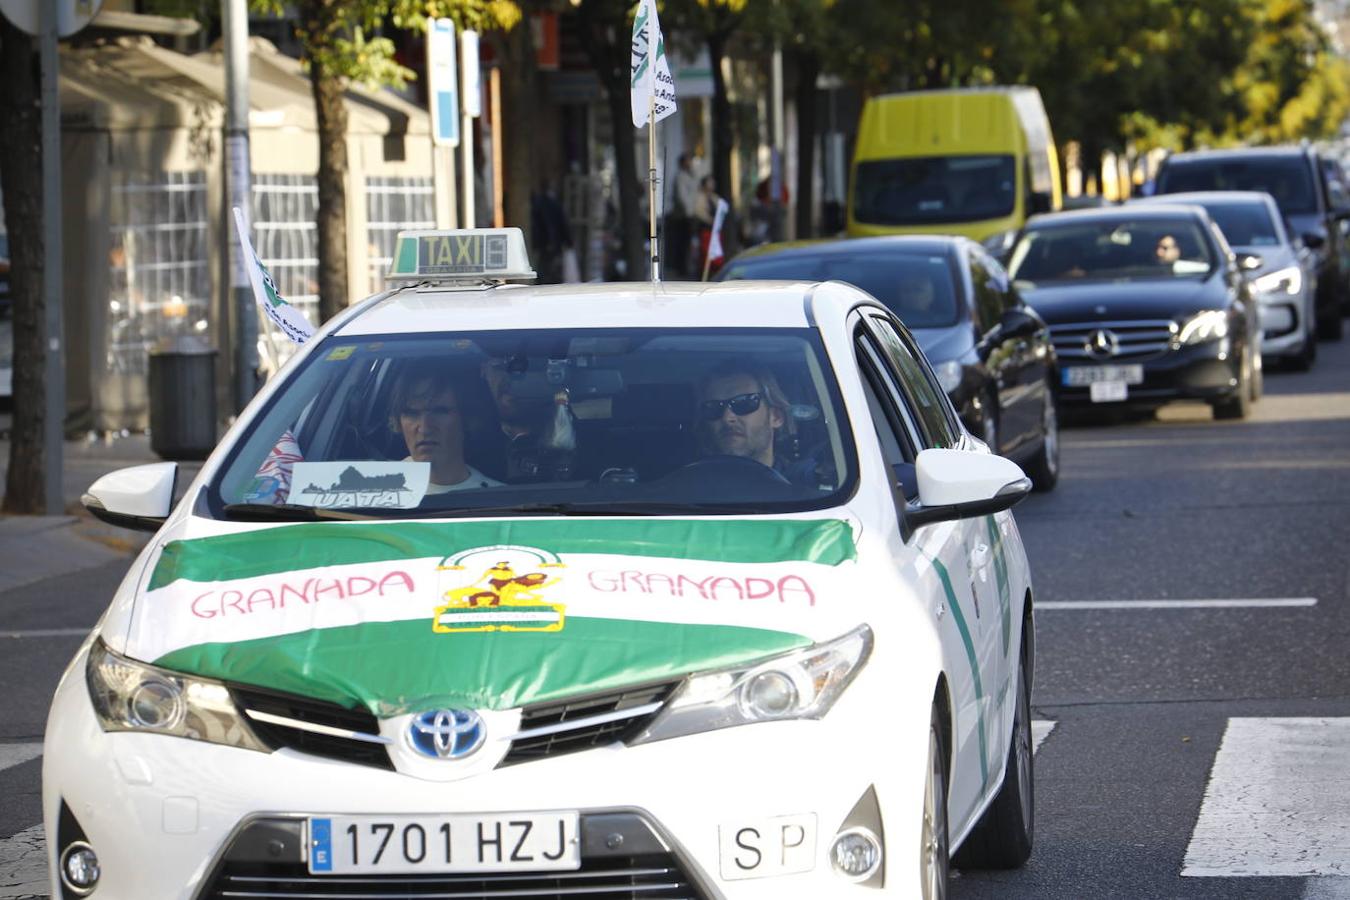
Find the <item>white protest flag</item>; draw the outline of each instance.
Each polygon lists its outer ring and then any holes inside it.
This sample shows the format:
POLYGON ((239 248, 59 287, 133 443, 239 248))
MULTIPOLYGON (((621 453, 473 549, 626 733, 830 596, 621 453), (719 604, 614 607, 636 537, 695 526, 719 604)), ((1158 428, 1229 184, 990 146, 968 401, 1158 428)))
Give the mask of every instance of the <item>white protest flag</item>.
POLYGON ((709 262, 724 258, 724 251, 721 238, 721 233, 729 206, 726 200, 719 197, 710 234, 707 256, 709 262))
POLYGON ((313 335, 314 329, 302 312, 282 298, 273 279, 256 254, 251 244, 243 215, 239 207, 233 207, 233 214, 246 268, 256 300, 263 308, 267 316, 293 343, 302 344, 313 335))
POLYGON ((675 88, 660 29, 655 0, 640 0, 635 18, 631 42, 630 70, 632 119, 634 126, 640 128, 648 122, 650 113, 654 114, 653 121, 658 122, 676 112, 675 88))

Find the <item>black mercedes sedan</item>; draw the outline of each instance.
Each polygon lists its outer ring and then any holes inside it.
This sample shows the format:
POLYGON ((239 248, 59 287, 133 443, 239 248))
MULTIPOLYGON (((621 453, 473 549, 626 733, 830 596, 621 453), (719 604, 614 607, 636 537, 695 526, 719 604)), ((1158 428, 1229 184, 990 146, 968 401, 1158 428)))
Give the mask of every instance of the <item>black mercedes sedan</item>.
POLYGON ((844 281, 868 292, 894 312, 910 330, 968 428, 995 451, 1022 464, 1038 490, 1052 490, 1059 474, 1059 450, 1056 359, 1044 321, 1021 301, 1005 270, 981 245, 963 237, 933 236, 889 236, 884 237, 761 245, 741 253, 723 268, 717 279, 844 281))
POLYGON ((1143 205, 1040 215, 1029 220, 1011 253, 1009 270, 1023 299, 1048 322, 1060 365, 1060 396, 1065 405, 1152 408, 1177 399, 1207 400, 1217 418, 1244 418, 1262 391, 1258 306, 1238 258, 1203 207, 1187 205, 1143 205))

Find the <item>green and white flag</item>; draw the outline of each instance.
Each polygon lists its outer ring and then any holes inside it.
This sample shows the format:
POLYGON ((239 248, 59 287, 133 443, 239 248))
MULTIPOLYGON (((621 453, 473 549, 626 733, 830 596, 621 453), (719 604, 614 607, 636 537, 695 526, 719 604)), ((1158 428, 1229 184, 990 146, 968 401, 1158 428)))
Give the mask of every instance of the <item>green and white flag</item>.
POLYGON ((650 112, 653 122, 658 122, 676 112, 675 86, 670 70, 658 19, 655 0, 640 0, 634 23, 631 42, 630 74, 632 119, 634 126, 639 128, 648 123, 650 112))
POLYGON ((248 229, 241 211, 238 207, 233 207, 233 213, 245 265, 256 300, 261 305, 269 319, 294 343, 302 344, 313 335, 314 329, 301 311, 287 302, 280 294, 274 281, 252 247, 248 234, 248 229))

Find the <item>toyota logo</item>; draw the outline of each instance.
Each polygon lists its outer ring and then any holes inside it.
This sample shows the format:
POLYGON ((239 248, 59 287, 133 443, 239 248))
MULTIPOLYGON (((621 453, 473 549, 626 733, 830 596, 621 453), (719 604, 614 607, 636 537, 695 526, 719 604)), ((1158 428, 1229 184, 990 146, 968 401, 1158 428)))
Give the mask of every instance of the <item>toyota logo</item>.
POLYGON ((1084 345, 1085 352, 1091 357, 1103 359, 1115 356, 1119 353, 1119 340, 1113 332, 1105 329, 1100 329, 1089 334, 1084 345))
POLYGON ((486 735, 485 726, 480 716, 472 710, 454 709, 439 709, 421 713, 414 717, 409 728, 408 735, 411 746, 422 755, 441 760, 461 759, 474 753, 484 742, 486 735))

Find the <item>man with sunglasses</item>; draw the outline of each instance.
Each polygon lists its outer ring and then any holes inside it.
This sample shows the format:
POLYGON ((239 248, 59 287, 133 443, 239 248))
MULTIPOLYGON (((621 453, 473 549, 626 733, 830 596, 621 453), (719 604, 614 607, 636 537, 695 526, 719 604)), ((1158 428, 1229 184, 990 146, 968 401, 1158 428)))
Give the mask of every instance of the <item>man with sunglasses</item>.
POLYGON ((831 466, 821 463, 814 452, 799 453, 795 423, 791 417, 792 406, 777 379, 768 369, 729 361, 714 369, 702 380, 698 410, 700 433, 705 446, 710 453, 750 458, 771 469, 787 482, 804 487, 832 489, 835 480, 831 466))

